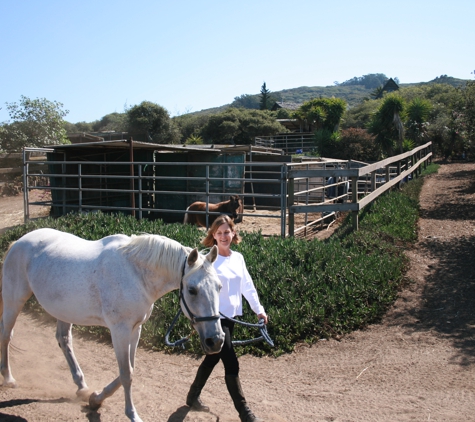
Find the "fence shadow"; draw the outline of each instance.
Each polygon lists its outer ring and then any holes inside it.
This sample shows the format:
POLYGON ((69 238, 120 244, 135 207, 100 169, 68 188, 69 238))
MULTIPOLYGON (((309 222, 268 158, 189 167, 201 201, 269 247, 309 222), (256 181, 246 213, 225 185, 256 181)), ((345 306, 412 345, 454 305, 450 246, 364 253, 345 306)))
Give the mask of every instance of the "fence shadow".
POLYGON ((463 366, 475 365, 475 271, 473 265, 473 261, 475 254, 475 236, 467 237, 445 240, 441 238, 429 238, 418 244, 421 249, 420 253, 425 254, 437 262, 430 268, 430 273, 426 276, 425 285, 422 292, 423 306, 409 310, 413 322, 403 325, 412 331, 433 331, 450 340, 458 351, 452 358, 453 362, 463 366))
POLYGON ((404 310, 410 318, 404 319, 404 315, 398 315, 398 321, 409 321, 402 324, 405 329, 412 332, 432 331, 451 341, 457 352, 452 358, 453 362, 463 366, 475 365, 475 269, 474 265, 475 249, 475 232, 468 228, 475 219, 475 208, 472 197, 475 192, 475 170, 468 169, 444 174, 444 178, 451 179, 455 195, 450 196, 455 199, 448 202, 444 191, 431 199, 436 206, 421 210, 421 218, 434 220, 443 224, 447 233, 451 232, 450 221, 467 221, 467 233, 458 237, 439 237, 433 236, 421 239, 417 245, 419 255, 427 257, 434 263, 430 265, 426 274, 421 294, 421 306, 404 310), (461 183, 453 183, 454 179, 461 183))
POLYGON ((452 220, 456 221, 465 220, 475 220, 475 207, 472 200, 466 197, 475 193, 475 170, 468 170, 466 171, 460 171, 444 175, 444 178, 460 180, 461 182, 460 186, 454 189, 459 196, 456 203, 446 203, 445 193, 440 193, 433 199, 435 203, 439 203, 438 206, 430 210, 421 210, 421 218, 424 218, 438 220, 452 220), (467 180, 471 181, 467 185, 467 180))

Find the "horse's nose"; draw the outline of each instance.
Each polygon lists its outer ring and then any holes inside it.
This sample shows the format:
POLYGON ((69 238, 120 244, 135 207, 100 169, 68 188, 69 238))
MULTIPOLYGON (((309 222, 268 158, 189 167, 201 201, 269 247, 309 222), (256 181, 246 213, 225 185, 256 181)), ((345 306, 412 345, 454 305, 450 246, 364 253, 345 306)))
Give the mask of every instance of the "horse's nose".
POLYGON ((209 337, 205 339, 205 344, 210 352, 211 353, 216 353, 220 351, 224 342, 223 337, 222 339, 219 335, 214 337, 209 337))

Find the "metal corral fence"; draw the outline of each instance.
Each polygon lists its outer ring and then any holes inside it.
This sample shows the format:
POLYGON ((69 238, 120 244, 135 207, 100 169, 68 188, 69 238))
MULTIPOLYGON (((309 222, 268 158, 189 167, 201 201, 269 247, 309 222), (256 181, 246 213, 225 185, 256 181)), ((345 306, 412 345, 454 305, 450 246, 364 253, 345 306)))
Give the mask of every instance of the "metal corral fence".
MULTIPOLYGON (((122 212, 140 218, 155 219, 160 218, 167 222, 183 221, 187 206, 198 200, 208 203, 215 203, 227 200, 232 195, 238 195, 244 200, 245 208, 240 218, 248 216, 274 219, 277 225, 281 224, 281 232, 285 232, 286 202, 286 187, 285 166, 280 162, 201 162, 99 161, 57 160, 53 149, 41 149, 42 153, 51 155, 42 161, 35 160, 35 171, 31 171, 29 154, 39 152, 37 148, 25 148, 24 153, 24 197, 25 223, 30 217, 30 206, 50 206, 52 216, 60 216, 72 212, 90 212, 98 210, 106 212, 122 212), (47 190, 51 191, 51 200, 33 201, 29 200, 29 192, 34 189, 47 190), (50 180, 49 184, 34 186, 29 182, 39 175, 50 180), (273 214, 260 214, 260 210, 274 210, 273 214), (38 172, 38 165, 42 165, 43 169, 38 172)), ((190 213, 207 215, 216 214, 208 211, 191 211, 190 213)))
MULTIPOLYGON (((208 162, 142 162, 68 161, 30 159, 30 154, 40 152, 49 153, 54 150, 26 148, 23 153, 24 213, 25 222, 30 220, 30 206, 50 206, 54 216, 64 215, 70 212, 91 212, 97 210, 105 212, 122 212, 140 218, 154 219, 159 218, 170 222, 183 221, 187 206, 198 199, 208 204, 224 201, 231 195, 240 195, 244 200, 244 211, 240 217, 271 218, 280 226, 280 236, 306 236, 317 226, 333 220, 337 213, 348 211, 352 213, 354 228, 358 229, 358 211, 388 189, 406 179, 418 176, 432 155, 430 142, 409 152, 372 164, 339 160, 317 160, 297 163, 239 162, 226 163, 208 162), (51 190, 51 201, 30 201, 29 192, 34 189, 51 190), (184 165, 193 169, 183 176, 181 169, 184 165), (41 185, 37 183, 38 177, 51 182, 41 185), (132 169, 126 174, 112 169, 132 169)), ((207 211, 195 211, 196 214, 214 214, 207 211)))
POLYGON ((265 147, 281 149, 287 154, 295 154, 309 152, 315 149, 315 136, 313 132, 303 132, 299 133, 290 133, 278 134, 270 136, 255 137, 255 145, 265 147))

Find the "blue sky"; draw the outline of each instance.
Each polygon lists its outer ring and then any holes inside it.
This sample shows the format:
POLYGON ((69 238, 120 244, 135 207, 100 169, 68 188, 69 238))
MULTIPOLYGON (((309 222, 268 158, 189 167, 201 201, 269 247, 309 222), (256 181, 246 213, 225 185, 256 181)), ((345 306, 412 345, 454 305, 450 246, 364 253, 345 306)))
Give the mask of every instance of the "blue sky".
POLYGON ((353 0, 233 1, 219 0, 113 0, 0 0, 0 123, 9 119, 5 103, 18 102, 21 95, 61 102, 69 113, 65 119, 73 123, 81 121, 91 122, 113 112, 120 112, 145 100, 162 105, 172 116, 228 104, 241 94, 258 94, 264 80, 271 91, 307 86, 326 86, 371 73, 382 73, 389 77, 398 77, 401 83, 425 82, 443 74, 463 79, 473 79, 475 67, 473 44, 475 37, 475 2, 471 0, 419 0, 391 2, 364 0, 357 2, 353 0))

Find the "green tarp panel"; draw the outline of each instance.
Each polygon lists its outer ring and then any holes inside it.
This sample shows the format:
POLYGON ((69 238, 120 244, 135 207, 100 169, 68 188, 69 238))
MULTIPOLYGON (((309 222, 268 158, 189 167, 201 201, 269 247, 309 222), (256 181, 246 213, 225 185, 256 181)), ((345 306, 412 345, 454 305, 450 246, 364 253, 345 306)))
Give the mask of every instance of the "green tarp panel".
POLYGON ((209 166, 209 179, 225 179, 223 180, 209 180, 209 202, 215 203, 227 200, 231 194, 241 194, 244 189, 243 181, 235 179, 244 178, 244 166, 237 165, 233 166, 228 164, 243 164, 245 160, 245 153, 216 153, 202 152, 196 153, 188 152, 187 154, 165 153, 157 153, 155 157, 156 161, 156 176, 166 176, 166 179, 155 179, 155 190, 160 191, 181 192, 181 194, 160 193, 155 195, 155 209, 161 209, 176 210, 181 212, 156 212, 156 217, 168 222, 183 222, 184 212, 189 205, 196 201, 206 201, 206 165, 195 165, 201 163, 216 163, 209 166), (170 166, 164 165, 160 166, 160 162, 185 162, 188 164, 181 166, 170 166))
MULTIPOLYGON (((70 212, 78 212, 80 203, 83 210, 87 210, 90 207, 132 207, 131 191, 131 180, 124 178, 114 178, 106 176, 130 176, 131 169, 129 164, 105 164, 109 162, 128 162, 130 158, 129 151, 123 149, 115 151, 108 149, 98 153, 97 148, 90 150, 83 148, 77 150, 70 149, 60 153, 56 152, 46 154, 48 161, 65 161, 61 164, 49 164, 49 173, 56 175, 49 178, 52 187, 67 188, 72 190, 60 190, 52 189, 52 215, 56 217, 64 215, 70 212), (68 161, 84 161, 81 165, 81 175, 86 177, 70 177, 79 173, 79 165, 70 163, 68 161), (104 190, 113 189, 113 193, 104 190), (86 158, 94 162, 87 162, 86 158), (95 189, 90 192, 86 189, 95 189)), ((148 166, 142 169, 142 186, 143 190, 152 189, 153 166, 148 166)), ((134 161, 153 162, 153 151, 147 150, 136 150, 134 154, 134 161)), ((142 195, 142 207, 147 208, 153 207, 153 195, 142 195)), ((102 210, 106 212, 119 212, 131 214, 131 210, 102 210)), ((135 206, 139 205, 138 194, 135 194, 135 206)), ((134 165, 134 174, 138 176, 138 166, 134 165)), ((139 189, 137 179, 134 183, 135 189, 139 189)), ((147 217, 147 210, 142 217, 147 217)))

